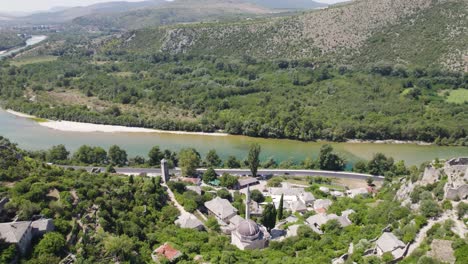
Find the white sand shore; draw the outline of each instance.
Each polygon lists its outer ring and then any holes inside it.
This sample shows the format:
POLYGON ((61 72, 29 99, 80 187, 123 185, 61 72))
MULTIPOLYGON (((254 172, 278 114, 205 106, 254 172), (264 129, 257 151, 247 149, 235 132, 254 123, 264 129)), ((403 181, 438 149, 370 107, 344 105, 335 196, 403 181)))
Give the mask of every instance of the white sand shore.
POLYGON ((358 143, 356 144, 363 143, 383 144, 415 144, 425 146, 433 145, 429 142, 419 141, 413 141, 393 140, 366 140, 353 139, 345 141, 348 143, 358 143))
POLYGON ((35 116, 30 115, 23 113, 17 112, 10 109, 9 109, 5 111, 16 116, 26 118, 35 118, 35 116))
MULTIPOLYGON (((116 133, 164 133, 186 135, 195 135, 218 136, 226 136, 229 134, 221 133, 215 133, 195 132, 173 131, 169 131, 152 129, 133 127, 118 126, 110 125, 106 125, 86 123, 67 121, 58 121, 48 120, 45 122, 39 122, 38 124, 45 127, 61 131, 70 132, 93 132, 116 133)), ((28 118, 35 118, 37 117, 22 113, 11 110, 5 110, 9 113, 15 115, 19 117, 28 118)))

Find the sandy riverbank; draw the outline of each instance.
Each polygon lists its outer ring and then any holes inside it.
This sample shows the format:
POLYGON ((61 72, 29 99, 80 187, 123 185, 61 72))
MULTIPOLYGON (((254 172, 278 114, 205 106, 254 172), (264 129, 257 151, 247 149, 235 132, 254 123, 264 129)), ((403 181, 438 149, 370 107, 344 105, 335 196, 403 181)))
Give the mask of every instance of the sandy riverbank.
POLYGON ((353 139, 351 140, 347 140, 346 143, 364 143, 383 144, 415 144, 417 145, 428 146, 433 144, 429 142, 419 141, 413 141, 393 140, 363 140, 353 139))
MULTIPOLYGON (((68 132, 93 132, 116 133, 165 133, 187 135, 195 135, 218 136, 226 136, 229 134, 221 133, 190 132, 178 131, 169 131, 135 127, 131 127, 108 125, 85 123, 69 121, 58 121, 48 120, 44 122, 38 122, 39 125, 52 129, 68 132)), ((34 116, 18 112, 11 110, 5 110, 9 113, 19 117, 26 118, 37 118, 34 116)))

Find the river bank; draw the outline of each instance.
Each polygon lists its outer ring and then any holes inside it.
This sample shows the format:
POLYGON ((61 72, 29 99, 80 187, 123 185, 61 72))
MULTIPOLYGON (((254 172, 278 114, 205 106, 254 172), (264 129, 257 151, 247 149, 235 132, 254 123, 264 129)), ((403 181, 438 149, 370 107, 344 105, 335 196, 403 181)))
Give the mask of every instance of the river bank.
MULTIPOLYGON (((183 135, 195 135, 218 136, 228 136, 228 134, 222 133, 189 132, 181 131, 169 131, 153 129, 134 127, 130 127, 111 125, 106 125, 87 123, 68 121, 58 121, 43 119, 45 120, 37 123, 44 127, 65 132, 74 132, 89 133, 93 132, 114 133, 165 133, 183 135)), ((21 118, 37 119, 41 119, 37 117, 9 109, 5 111, 21 118)))
POLYGON ((239 160, 244 160, 251 144, 256 143, 260 145, 262 149, 261 158, 262 162, 272 158, 279 164, 284 161, 289 163, 299 164, 307 158, 317 158, 323 145, 328 144, 332 145, 335 151, 344 157, 350 166, 358 161, 371 159, 375 153, 382 153, 397 160, 404 160, 407 165, 419 165, 423 162, 432 160, 436 158, 443 159, 468 156, 468 147, 444 146, 431 145, 427 146, 412 144, 382 144, 360 143, 332 142, 325 141, 307 142, 285 139, 274 139, 256 138, 244 136, 210 136, 187 134, 161 133, 110 133, 92 132, 88 133, 72 132, 66 132, 46 127, 40 124, 41 119, 27 118, 22 118, 0 109, 0 135, 8 138, 22 148, 28 150, 44 150, 63 143, 70 152, 76 151, 81 145, 98 146, 108 150, 112 145, 117 145, 126 150, 130 157, 140 156, 145 158, 152 147, 158 146, 162 149, 167 149, 177 152, 184 148, 195 148, 203 158, 209 151, 215 149, 222 160, 226 160, 233 155, 239 160))
MULTIPOLYGON (((45 121, 38 121, 39 125, 52 129, 67 132, 77 132, 88 133, 92 132, 115 133, 165 133, 183 135, 195 135, 218 136, 230 136, 226 133, 215 133, 197 132, 175 131, 170 131, 137 127, 130 127, 114 125, 107 125, 67 121, 57 121, 44 119, 31 115, 9 109, 5 111, 19 117, 33 119, 36 121, 41 120, 45 121)), ((409 144, 425 146, 429 146, 434 144, 428 142, 418 141, 386 140, 367 140, 351 139, 346 141, 346 143, 356 144, 360 144, 364 143, 369 144, 409 144)))
POLYGON ((365 143, 380 144, 414 144, 422 146, 429 146, 434 144, 430 142, 418 141, 413 141, 395 140, 391 139, 387 140, 363 140, 355 139, 351 139, 346 141, 348 143, 354 144, 352 143, 359 144, 365 143))
POLYGON ((35 45, 47 39, 48 37, 44 35, 33 35, 28 39, 26 40, 26 44, 22 46, 17 47, 7 50, 0 52, 0 58, 6 57, 18 52, 22 51, 28 47, 34 45, 35 45))

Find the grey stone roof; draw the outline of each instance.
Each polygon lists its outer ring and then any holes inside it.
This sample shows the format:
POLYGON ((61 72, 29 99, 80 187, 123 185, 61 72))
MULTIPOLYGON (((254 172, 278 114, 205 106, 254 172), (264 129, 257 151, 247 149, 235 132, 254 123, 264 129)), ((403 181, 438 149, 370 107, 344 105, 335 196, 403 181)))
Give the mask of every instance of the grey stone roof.
POLYGON ((297 224, 293 225, 292 225, 288 227, 286 237, 293 237, 298 235, 298 230, 301 225, 297 224))
POLYGON ((234 225, 236 227, 245 219, 241 217, 242 216, 236 215, 234 216, 230 219, 230 224, 234 225))
POLYGON ((45 232, 51 230, 49 229, 53 229, 53 220, 51 219, 42 219, 31 222, 31 226, 32 228, 37 229, 37 231, 41 232, 45 232))
POLYGON ((328 209, 328 207, 330 207, 332 203, 332 201, 328 199, 319 199, 314 202, 314 207, 313 205, 314 209, 316 209, 323 208, 328 209))
POLYGON ((25 233, 30 229, 31 223, 30 221, 19 221, 21 222, 1 223, 0 226, 0 238, 2 238, 8 243, 18 243, 25 233))
POLYGON ((239 181, 239 186, 243 186, 250 185, 258 183, 258 180, 255 178, 250 177, 246 178, 239 178, 238 183, 239 181))
POLYGON ((358 188, 354 189, 351 189, 347 191, 346 190, 347 195, 351 197, 352 198, 356 197, 358 195, 364 195, 369 193, 367 188, 358 188))
POLYGON ((299 197, 304 203, 309 203, 314 201, 315 199, 315 198, 312 193, 308 192, 302 192, 299 197))
POLYGON ((399 248, 404 248, 405 244, 394 235, 393 233, 389 232, 384 232, 376 242, 376 246, 382 250, 382 252, 390 252, 395 250, 399 248))
POLYGON ((228 200, 219 198, 220 197, 217 197, 209 201, 204 204, 206 208, 218 217, 222 219, 224 219, 237 213, 238 210, 232 206, 230 202, 228 200))
POLYGON ((203 223, 193 215, 191 214, 183 214, 179 216, 179 217, 175 222, 175 224, 179 225, 182 228, 188 228, 192 229, 199 228, 203 227, 203 223))
POLYGON ((306 220, 307 223, 312 226, 319 227, 324 224, 330 220, 326 214, 318 214, 311 216, 308 218, 306 220))
POLYGON ((291 204, 290 205, 290 208, 292 212, 302 212, 307 210, 307 208, 305 204, 300 200, 289 203, 291 204))

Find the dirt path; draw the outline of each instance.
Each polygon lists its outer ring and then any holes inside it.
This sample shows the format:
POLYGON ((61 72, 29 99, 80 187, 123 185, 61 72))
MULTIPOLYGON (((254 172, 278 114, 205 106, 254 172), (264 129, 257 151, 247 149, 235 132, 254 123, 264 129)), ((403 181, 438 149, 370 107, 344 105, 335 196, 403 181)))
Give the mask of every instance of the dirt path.
POLYGON ((454 222, 454 226, 452 227, 452 231, 459 235, 463 238, 468 232, 468 231, 463 222, 458 219, 454 210, 450 210, 443 213, 438 219, 434 220, 429 220, 427 225, 423 227, 417 235, 413 243, 409 247, 407 255, 411 255, 414 250, 418 248, 427 236, 427 232, 436 224, 445 222, 447 220, 451 220, 454 222))

